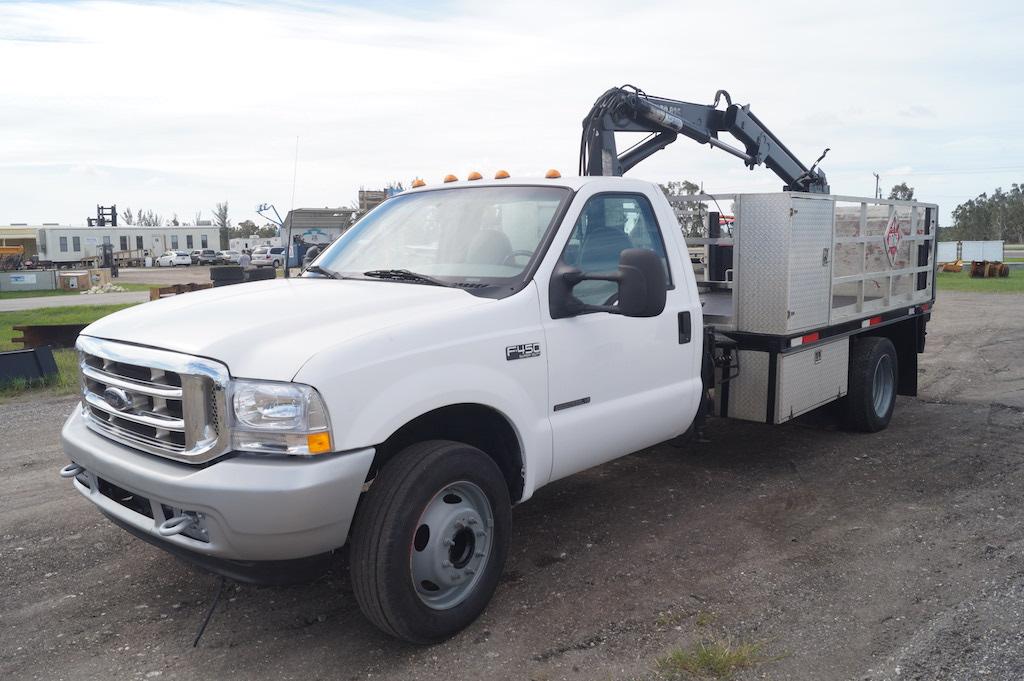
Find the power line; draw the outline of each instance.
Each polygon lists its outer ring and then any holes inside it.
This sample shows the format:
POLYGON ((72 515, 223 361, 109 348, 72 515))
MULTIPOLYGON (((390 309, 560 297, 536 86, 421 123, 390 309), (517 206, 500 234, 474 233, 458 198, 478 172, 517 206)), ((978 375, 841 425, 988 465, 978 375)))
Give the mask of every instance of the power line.
MULTIPOLYGON (((896 172, 882 173, 883 177, 887 175, 891 177, 914 176, 953 175, 963 175, 982 174, 998 172, 1024 171, 1024 165, 1018 165, 1016 166, 1005 166, 986 168, 951 169, 929 170, 911 170, 904 172, 896 172)), ((836 169, 836 173, 857 173, 861 171, 844 169, 836 169)))

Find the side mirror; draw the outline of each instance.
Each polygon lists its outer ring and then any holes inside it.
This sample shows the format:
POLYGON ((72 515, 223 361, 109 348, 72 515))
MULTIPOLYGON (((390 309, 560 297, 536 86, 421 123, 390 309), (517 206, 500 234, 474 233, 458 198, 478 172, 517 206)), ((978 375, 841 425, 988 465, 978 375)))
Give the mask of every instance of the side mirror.
POLYGON ((655 317, 663 312, 666 302, 666 276, 660 256, 648 249, 626 249, 620 255, 618 270, 611 272, 587 273, 561 263, 556 267, 549 289, 549 303, 553 318, 569 317, 589 312, 604 312, 632 317, 655 317), (582 303, 573 294, 573 287, 578 283, 587 280, 615 281, 618 285, 618 305, 590 305, 582 303))

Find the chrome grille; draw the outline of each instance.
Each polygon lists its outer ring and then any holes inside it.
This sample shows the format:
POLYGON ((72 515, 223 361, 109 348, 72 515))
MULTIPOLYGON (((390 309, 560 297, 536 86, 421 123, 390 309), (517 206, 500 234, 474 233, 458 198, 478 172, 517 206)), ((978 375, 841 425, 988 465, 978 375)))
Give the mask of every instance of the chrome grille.
POLYGON ((207 462, 227 450, 228 438, 222 418, 228 374, 224 365, 205 359, 188 355, 80 336, 77 343, 82 386, 82 409, 88 426, 97 433, 131 447, 168 458, 195 463, 207 462))

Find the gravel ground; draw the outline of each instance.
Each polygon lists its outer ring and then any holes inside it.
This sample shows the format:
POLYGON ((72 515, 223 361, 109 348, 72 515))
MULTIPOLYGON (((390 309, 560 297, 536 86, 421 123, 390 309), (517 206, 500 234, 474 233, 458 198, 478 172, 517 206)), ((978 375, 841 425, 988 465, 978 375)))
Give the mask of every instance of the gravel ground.
POLYGON ((736 679, 1024 679, 1024 535, 1022 531, 1024 394, 1024 296, 943 293, 935 310, 917 399, 900 398, 891 428, 875 435, 852 435, 836 429, 820 414, 780 427, 715 420, 708 429, 710 442, 685 450, 662 445, 555 483, 515 510, 512 549, 502 585, 482 619, 449 642, 429 648, 406 646, 376 632, 358 612, 343 568, 311 584, 276 589, 231 585, 198 648, 190 645, 217 582, 112 526, 55 474, 64 461, 58 445, 58 425, 74 404, 66 399, 0 405, 0 639, 0 679, 400 679, 505 678, 545 680, 653 678, 653 660, 677 647, 711 639, 760 642, 767 660, 736 679))

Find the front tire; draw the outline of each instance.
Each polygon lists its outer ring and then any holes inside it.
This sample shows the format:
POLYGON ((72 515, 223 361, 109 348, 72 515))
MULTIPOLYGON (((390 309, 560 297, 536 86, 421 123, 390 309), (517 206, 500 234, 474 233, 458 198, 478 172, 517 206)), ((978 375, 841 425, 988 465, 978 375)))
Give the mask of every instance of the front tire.
POLYGON ((887 427, 891 419, 895 404, 898 384, 898 357, 892 342, 884 337, 869 336, 853 340, 850 360, 848 393, 844 403, 846 424, 849 428, 863 432, 877 432, 887 427))
POLYGON ((351 550, 351 576, 356 599, 363 613, 382 631, 412 643, 427 644, 445 640, 473 622, 487 606, 498 583, 507 555, 511 521, 511 506, 508 488, 497 463, 477 448, 453 441, 435 440, 410 445, 382 467, 362 501, 354 523, 351 550))

